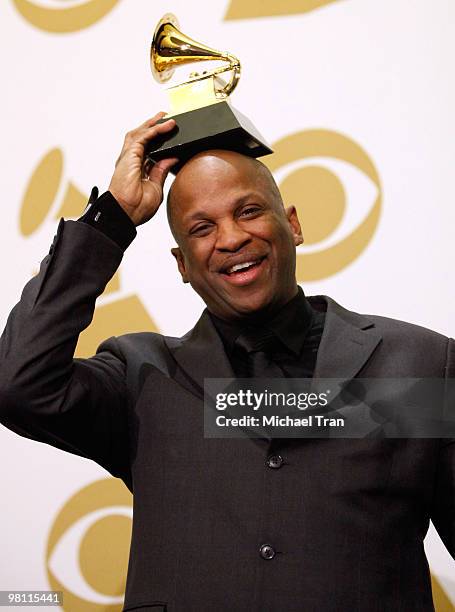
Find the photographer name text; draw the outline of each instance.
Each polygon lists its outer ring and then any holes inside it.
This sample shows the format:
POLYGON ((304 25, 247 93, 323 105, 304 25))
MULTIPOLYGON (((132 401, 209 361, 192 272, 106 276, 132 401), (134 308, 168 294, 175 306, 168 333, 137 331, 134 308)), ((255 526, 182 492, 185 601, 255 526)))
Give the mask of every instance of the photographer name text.
POLYGON ((318 427, 322 428, 333 427, 344 427, 345 423, 343 418, 326 417, 322 415, 312 415, 302 418, 292 417, 288 415, 284 416, 280 416, 274 415, 270 416, 262 415, 262 417, 247 415, 237 418, 233 418, 222 415, 216 416, 216 425, 219 427, 280 427, 318 427))

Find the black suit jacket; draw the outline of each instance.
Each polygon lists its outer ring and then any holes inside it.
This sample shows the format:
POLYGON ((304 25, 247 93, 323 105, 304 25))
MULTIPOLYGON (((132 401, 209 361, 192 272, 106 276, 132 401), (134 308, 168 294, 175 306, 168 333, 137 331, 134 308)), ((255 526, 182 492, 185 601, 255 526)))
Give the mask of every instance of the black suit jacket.
MULTIPOLYGON (((202 401, 203 378, 233 376, 220 339, 206 311, 191 332, 179 339, 152 333, 133 334, 107 340, 91 359, 72 359, 79 332, 90 323, 95 301, 121 261, 122 252, 115 243, 90 226, 76 222, 61 222, 49 255, 43 261, 39 275, 30 281, 10 316, 0 346, 0 402, 2 423, 16 432, 94 460, 124 481, 134 495, 134 522, 124 610, 183 612, 332 612, 433 611, 429 571, 422 544, 431 518, 451 554, 455 555, 455 441, 448 439, 311 439, 307 440, 209 439, 203 436, 202 401), (272 453, 283 458, 281 468, 272 468, 265 462, 272 453), (261 557, 260 546, 270 544, 276 553, 271 560, 261 557)), ((355 377, 455 377, 455 342, 434 332, 394 320, 349 312, 327 297, 310 298, 314 307, 328 310, 314 376, 348 379, 355 377)))

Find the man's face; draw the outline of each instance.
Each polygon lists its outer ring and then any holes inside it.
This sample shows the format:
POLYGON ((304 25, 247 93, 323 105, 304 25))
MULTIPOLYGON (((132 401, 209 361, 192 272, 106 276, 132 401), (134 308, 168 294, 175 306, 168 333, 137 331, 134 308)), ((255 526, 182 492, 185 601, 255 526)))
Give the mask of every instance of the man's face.
POLYGON ((213 314, 227 320, 250 315, 260 311, 273 310, 283 305, 295 295, 297 288, 295 277, 295 247, 303 241, 294 206, 285 210, 279 196, 263 169, 254 161, 236 153, 218 151, 205 153, 188 162, 178 175, 174 184, 171 200, 173 227, 180 248, 172 249, 184 281, 189 282, 213 314))

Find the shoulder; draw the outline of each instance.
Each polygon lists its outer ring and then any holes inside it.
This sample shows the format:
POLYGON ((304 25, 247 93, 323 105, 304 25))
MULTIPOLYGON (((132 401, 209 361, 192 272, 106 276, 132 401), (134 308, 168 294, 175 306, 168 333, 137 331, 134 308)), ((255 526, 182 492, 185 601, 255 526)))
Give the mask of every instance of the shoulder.
POLYGON ((172 355, 172 342, 180 342, 180 338, 174 338, 153 332, 138 332, 109 338, 98 347, 96 358, 119 360, 123 365, 130 390, 139 389, 146 374, 153 370, 158 371, 167 376, 171 375, 175 368, 175 361, 172 355))
POLYGON ((416 372, 422 372, 422 375, 439 375, 452 360, 455 352, 454 341, 440 333, 425 327, 401 320, 374 314, 357 312, 343 307, 330 297, 324 296, 317 296, 309 298, 312 307, 319 310, 326 310, 326 323, 328 317, 341 319, 344 324, 377 335, 380 340, 377 355, 383 360, 393 364, 395 368, 401 367, 405 370, 412 366, 416 372))
POLYGON ((109 343, 114 346, 116 351, 120 351, 124 357, 129 358, 133 356, 139 356, 143 359, 155 357, 164 352, 168 353, 169 347, 181 343, 181 338, 168 336, 155 332, 139 332, 137 333, 131 333, 111 338, 103 344, 109 343))
POLYGON ((422 359, 434 362, 440 362, 441 366, 446 362, 449 351, 453 348, 453 342, 446 336, 438 332, 422 326, 401 320, 375 315, 366 315, 374 324, 376 329, 382 336, 385 347, 400 351, 404 356, 419 355, 422 359))
POLYGON ((358 316, 365 316, 372 321, 377 329, 383 333, 401 338, 413 338, 417 341, 441 344, 447 344, 448 337, 431 329, 410 322, 378 315, 366 314, 358 316))
POLYGON ((312 306, 318 310, 325 310, 329 314, 341 317, 346 322, 357 327, 364 328, 374 326, 379 332, 388 336, 399 338, 413 338, 417 341, 447 344, 449 338, 442 334, 431 329, 409 322, 397 319, 369 313, 363 313, 347 309, 328 296, 311 296, 309 299, 312 306))

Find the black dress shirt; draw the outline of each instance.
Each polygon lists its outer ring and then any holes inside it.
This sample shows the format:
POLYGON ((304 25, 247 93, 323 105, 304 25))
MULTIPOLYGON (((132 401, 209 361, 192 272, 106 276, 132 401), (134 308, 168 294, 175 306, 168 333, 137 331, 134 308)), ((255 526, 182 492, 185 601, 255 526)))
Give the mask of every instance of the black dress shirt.
POLYGON ((129 217, 109 191, 98 197, 98 188, 94 187, 91 192, 87 206, 83 214, 78 220, 93 226, 115 242, 122 250, 126 250, 137 234, 135 226, 129 217))
POLYGON ((220 319, 214 315, 210 314, 212 320, 223 342, 227 354, 236 376, 241 377, 246 377, 245 364, 244 359, 239 357, 235 342, 240 335, 246 332, 254 335, 255 329, 259 335, 263 327, 274 333, 276 340, 273 355, 273 360, 281 369, 285 377, 300 378, 309 378, 313 376, 319 345, 324 325, 325 313, 314 310, 309 303, 304 294, 303 290, 299 287, 296 295, 273 317, 267 321, 259 321, 255 324, 250 322, 246 325, 239 322, 228 322, 220 319))

